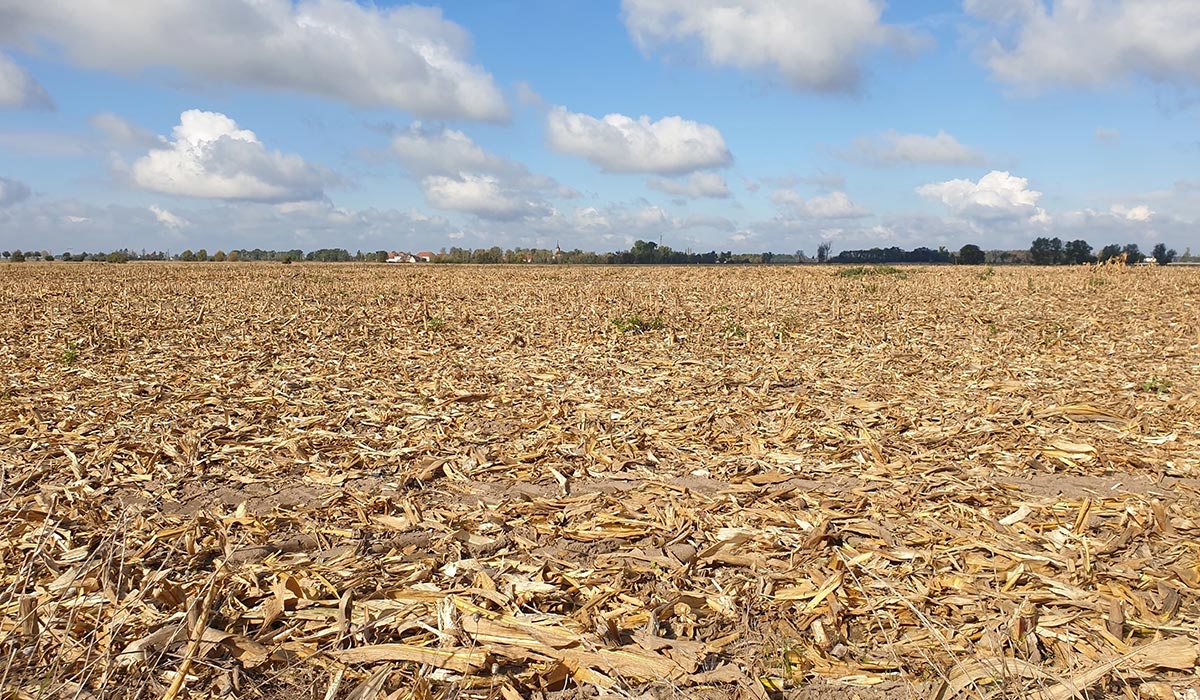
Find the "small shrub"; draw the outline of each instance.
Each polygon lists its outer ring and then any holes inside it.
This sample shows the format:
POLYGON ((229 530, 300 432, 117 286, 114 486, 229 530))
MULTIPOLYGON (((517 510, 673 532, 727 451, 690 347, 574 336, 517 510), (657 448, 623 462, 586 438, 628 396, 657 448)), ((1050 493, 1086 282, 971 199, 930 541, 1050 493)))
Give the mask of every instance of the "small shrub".
POLYGON ((876 265, 872 266, 859 266, 840 269, 834 275, 844 278, 859 278, 871 276, 889 276, 894 275, 902 278, 906 276, 905 272, 897 268, 887 265, 876 265))
POLYGON ((442 317, 434 315, 426 314, 422 322, 423 327, 427 330, 435 332, 443 330, 446 326, 446 321, 442 317))
POLYGON ((653 330, 659 330, 663 328, 664 324, 661 318, 657 316, 651 319, 647 319, 638 314, 632 314, 625 317, 620 317, 612 319, 612 324, 622 333, 634 333, 639 334, 653 330))
POLYGON ((79 350, 77 344, 73 343, 68 343, 67 347, 62 353, 60 358, 63 363, 68 366, 74 365, 78 359, 79 355, 79 350))
POLYGON ((736 322, 730 322, 723 327, 722 332, 730 336, 740 338, 746 337, 747 333, 746 329, 736 322))
POLYGON ((1173 382, 1157 376, 1151 376, 1150 379, 1142 383, 1141 387, 1142 391, 1150 393, 1166 393, 1174 386, 1173 382))

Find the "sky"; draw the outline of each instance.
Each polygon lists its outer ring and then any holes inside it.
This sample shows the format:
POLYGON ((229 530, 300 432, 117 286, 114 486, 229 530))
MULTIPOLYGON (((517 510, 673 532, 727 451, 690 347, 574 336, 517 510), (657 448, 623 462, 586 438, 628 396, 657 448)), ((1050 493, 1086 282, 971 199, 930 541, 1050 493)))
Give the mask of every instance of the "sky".
POLYGON ((1112 243, 1200 250, 1200 3, 1193 0, 935 0, 885 3, 879 0, 450 0, 430 5, 333 0, 0 0, 0 248, 63 251, 338 247, 363 251, 534 247, 612 251, 649 239, 679 250, 807 252, 827 240, 837 250, 880 246, 1017 249, 1042 236, 1112 243))

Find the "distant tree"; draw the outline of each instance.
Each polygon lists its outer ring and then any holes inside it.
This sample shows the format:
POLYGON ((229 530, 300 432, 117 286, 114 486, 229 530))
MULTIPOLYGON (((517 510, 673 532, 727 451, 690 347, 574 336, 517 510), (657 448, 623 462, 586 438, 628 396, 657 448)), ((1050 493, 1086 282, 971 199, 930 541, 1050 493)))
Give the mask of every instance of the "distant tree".
POLYGON ((817 261, 820 263, 824 263, 828 261, 832 248, 832 243, 828 241, 824 241, 817 247, 817 261))
POLYGON ((21 250, 16 250, 11 253, 10 261, 14 263, 22 263, 26 261, 26 258, 24 254, 21 250))
POLYGON ((1105 246, 1104 246, 1098 256, 1098 261, 1103 262, 1119 257, 1122 252, 1122 247, 1118 244, 1110 244, 1105 246))
POLYGON ((230 262, 238 262, 240 259, 240 254, 238 250, 233 250, 228 254, 227 259, 230 262))
POLYGON ((0 252, 0 257, 7 259, 11 257, 11 252, 7 250, 3 250, 5 251, 0 252))
POLYGON ((1034 240, 1030 248, 1030 254, 1031 262, 1036 265, 1052 265, 1060 263, 1063 256, 1063 250, 1061 240, 1057 237, 1052 239, 1044 237, 1040 237, 1034 240))
POLYGON ((213 260, 216 262, 224 262, 227 260, 227 256, 225 252, 219 249, 213 256, 213 260))
POLYGON ((182 261, 187 262, 191 262, 196 260, 195 254, 191 249, 186 249, 180 254, 179 259, 182 261))
POLYGON ((1126 254, 1126 264, 1135 264, 1143 262, 1146 256, 1140 252, 1138 245, 1134 243, 1126 244, 1122 249, 1122 253, 1126 254))
POLYGON ((1066 264, 1080 264, 1094 262, 1095 258, 1092 254, 1092 247, 1084 240, 1079 239, 1067 242, 1063 250, 1066 264))
POLYGON ((1174 261, 1177 255, 1176 251, 1172 249, 1169 251, 1164 243, 1157 243, 1152 251, 1152 255, 1160 265, 1165 265, 1174 261))
POLYGON ((196 252, 195 256, 197 261, 202 262, 208 262, 209 258, 207 251, 203 247, 196 252))
POLYGON ((282 260, 281 259, 282 264, 291 264, 293 261, 291 255, 288 255, 284 256, 282 260))
POLYGON ((962 247, 958 254, 958 260, 960 264, 967 265, 980 265, 984 263, 985 259, 985 253, 979 246, 972 244, 967 244, 962 247))
POLYGON ((125 251, 115 251, 109 253, 102 258, 104 262, 113 263, 127 263, 130 259, 129 254, 125 251))

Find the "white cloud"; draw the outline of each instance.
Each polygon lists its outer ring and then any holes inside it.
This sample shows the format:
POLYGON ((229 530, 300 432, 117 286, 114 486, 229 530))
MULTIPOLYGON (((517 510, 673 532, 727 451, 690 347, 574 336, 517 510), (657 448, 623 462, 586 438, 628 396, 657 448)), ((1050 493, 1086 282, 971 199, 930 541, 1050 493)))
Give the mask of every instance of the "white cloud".
POLYGON ((114 147, 123 149, 128 148, 160 148, 165 144, 165 140, 146 129, 142 128, 111 112, 103 112, 96 114, 89 118, 89 122, 93 128, 99 131, 107 142, 114 147))
POLYGON ((315 94, 364 106, 396 107, 429 118, 507 119, 508 108, 491 75, 470 61, 470 36, 462 27, 443 18, 440 9, 410 5, 387 8, 345 0, 227 0, 216 2, 167 2, 160 0, 41 0, 34 2, 3 0, 0 5, 7 36, 30 42, 39 37, 61 46, 67 59, 77 65, 129 74, 152 68, 175 69, 196 80, 315 94))
POLYGON ((1200 84, 1200 3, 1183 0, 1053 0, 1050 10, 1041 2, 1024 1, 1005 12, 999 0, 977 0, 964 4, 967 11, 998 24, 1002 37, 994 39, 985 49, 985 62, 996 77, 1008 83, 1034 89, 1055 85, 1098 86, 1135 76, 1158 82, 1192 85, 1200 84))
POLYGON ((580 196, 578 192, 548 177, 530 173, 524 165, 486 151, 463 132, 444 128, 428 128, 417 122, 393 138, 390 151, 411 175, 417 178, 429 204, 438 208, 472 213, 487 219, 508 220, 536 216, 549 209, 544 197, 574 198, 580 196))
POLYGON ((428 203, 436 208, 468 212, 486 219, 513 220, 537 215, 547 210, 545 203, 528 197, 526 192, 508 185, 494 175, 463 173, 457 176, 430 175, 422 179, 420 183, 428 203))
POLYGON ((1015 219, 1024 218, 1032 221, 1043 222, 1047 214, 1037 205, 1042 196, 1041 192, 1029 189, 1027 179, 1014 176, 1005 171, 991 171, 977 182, 961 179, 927 184, 917 188, 916 192, 925 198, 941 202, 955 215, 976 219, 1015 219))
POLYGON ((1110 207, 1110 212, 1115 215, 1123 218, 1128 221, 1134 221, 1141 222, 1148 221, 1153 217, 1154 213, 1147 205, 1138 205, 1130 208, 1120 204, 1115 204, 1110 207))
POLYGON ((307 164, 299 155, 285 155, 277 151, 268 151, 252 131, 240 129, 234 120, 221 113, 190 110, 181 114, 181 123, 173 129, 173 139, 162 148, 153 150, 132 164, 130 174, 135 184, 145 189, 164 193, 194 197, 262 201, 289 201, 318 198, 323 195, 322 186, 336 179, 328 170, 307 164))
POLYGON ((849 159, 873 165, 886 166, 918 164, 970 165, 981 165, 985 159, 982 153, 960 143, 955 137, 941 130, 934 136, 919 134, 906 134, 889 130, 875 137, 856 139, 851 148, 844 156, 849 159))
POLYGON ((406 130, 392 138, 391 152, 407 170, 416 175, 439 174, 456 174, 462 171, 489 172, 511 171, 521 169, 519 165, 486 151, 461 131, 441 128, 428 128, 416 121, 406 130))
POLYGON ((698 172, 693 174, 685 181, 654 178, 648 181, 648 187, 675 196, 691 198, 728 198, 731 193, 723 177, 715 173, 707 172, 698 172))
POLYGON ((873 0, 622 0, 624 22, 636 44, 644 50, 675 43, 697 42, 709 63, 749 70, 765 70, 779 73, 793 88, 832 92, 853 92, 860 84, 861 62, 868 52, 883 45, 913 47, 922 39, 904 29, 881 22, 884 3, 873 0))
POLYGON ((719 130, 712 126, 670 115, 653 122, 647 115, 636 119, 620 114, 610 114, 600 119, 584 114, 571 112, 560 106, 550 111, 547 122, 549 144, 557 152, 584 157, 605 171, 619 173, 654 173, 668 175, 680 174, 730 164, 732 157, 719 130))
POLYGON ((155 205, 151 205, 148 210, 154 214, 158 222, 170 229, 179 229, 188 226, 189 222, 168 210, 163 209, 155 205))
POLYGON ((30 195, 30 190, 28 186, 19 180, 4 177, 0 177, 0 207, 6 207, 17 203, 27 199, 30 195))
MULTIPOLYGON (((43 109, 55 109, 54 102, 44 88, 30 77, 26 71, 16 64, 7 56, 0 52, 0 107, 38 108, 43 109)), ((0 18, 4 14, 0 12, 0 18)))
POLYGON ((793 189, 779 189, 772 194, 772 201, 783 208, 791 216, 803 219, 819 219, 823 220, 863 218, 871 216, 872 212, 867 208, 852 201, 844 192, 836 191, 814 197, 807 200, 793 189))
POLYGON ((168 213, 187 223, 181 228, 170 227, 151 207, 101 206, 68 200, 30 202, 20 207, 0 208, 0 231, 21 232, 5 245, 12 247, 80 251, 106 251, 125 247, 180 252, 184 247, 228 250, 259 247, 273 249, 343 247, 352 250, 435 250, 446 242, 453 228, 445 218, 408 211, 368 209, 350 210, 337 207, 326 201, 274 204, 251 202, 217 202, 186 210, 174 209, 168 213))

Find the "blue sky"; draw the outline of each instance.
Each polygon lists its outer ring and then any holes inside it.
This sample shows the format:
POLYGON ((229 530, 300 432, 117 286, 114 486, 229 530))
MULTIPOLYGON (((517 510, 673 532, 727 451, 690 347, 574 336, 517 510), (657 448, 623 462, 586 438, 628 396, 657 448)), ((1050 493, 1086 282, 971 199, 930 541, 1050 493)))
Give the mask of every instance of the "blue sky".
POLYGON ((0 1, 0 247, 53 250, 344 247, 354 250, 532 246, 616 250, 644 237, 682 249, 812 251, 824 240, 838 249, 877 246, 1023 248, 1040 235, 1085 239, 1097 247, 1114 242, 1199 249, 1200 180, 1195 167, 1200 150, 1200 3, 1165 0, 976 0, 887 4, 874 0, 501 0, 412 5, 346 0, 222 0, 189 3, 126 0, 117 6, 99 0, 0 1))

